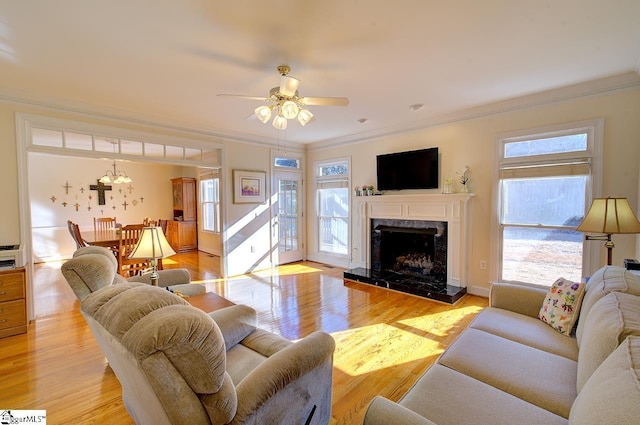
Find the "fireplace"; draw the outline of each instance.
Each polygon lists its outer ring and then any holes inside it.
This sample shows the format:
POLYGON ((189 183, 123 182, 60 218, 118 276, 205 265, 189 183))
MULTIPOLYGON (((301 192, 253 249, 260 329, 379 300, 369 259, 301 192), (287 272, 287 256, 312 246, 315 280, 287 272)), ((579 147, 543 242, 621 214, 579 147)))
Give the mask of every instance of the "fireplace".
POLYGON ((446 285, 447 281, 447 222, 441 222, 406 220, 374 219, 371 222, 371 268, 378 272, 390 272, 417 277, 434 284, 446 285))
POLYGON ((344 272, 345 279, 374 285, 453 304, 466 293, 467 262, 469 257, 470 233, 468 223, 470 210, 469 201, 474 194, 412 194, 408 195, 389 195, 354 198, 353 239, 351 268, 344 272))

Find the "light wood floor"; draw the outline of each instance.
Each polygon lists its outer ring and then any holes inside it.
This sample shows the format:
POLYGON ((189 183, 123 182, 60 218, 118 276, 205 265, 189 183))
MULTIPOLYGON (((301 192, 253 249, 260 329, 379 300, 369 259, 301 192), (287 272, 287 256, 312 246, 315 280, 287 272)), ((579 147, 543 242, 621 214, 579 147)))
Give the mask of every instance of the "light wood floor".
MULTIPOLYGON (((342 280, 342 269, 311 262, 298 263, 281 267, 273 272, 261 272, 226 280, 219 278, 219 259, 200 252, 177 254, 164 262, 167 267, 187 267, 195 280, 205 283, 208 289, 234 302, 247 304, 258 311, 260 326, 292 340, 301 338, 316 330, 327 331, 337 340, 334 361, 332 424, 360 424, 369 401, 378 394, 397 401, 487 303, 487 299, 468 295, 452 306, 367 285, 342 280)), ((132 421, 121 402, 121 387, 79 312, 79 305, 60 273, 58 262, 37 266, 34 277, 37 290, 35 301, 37 319, 32 323, 28 334, 0 339, 0 409, 47 409, 48 424, 131 424, 132 421)))

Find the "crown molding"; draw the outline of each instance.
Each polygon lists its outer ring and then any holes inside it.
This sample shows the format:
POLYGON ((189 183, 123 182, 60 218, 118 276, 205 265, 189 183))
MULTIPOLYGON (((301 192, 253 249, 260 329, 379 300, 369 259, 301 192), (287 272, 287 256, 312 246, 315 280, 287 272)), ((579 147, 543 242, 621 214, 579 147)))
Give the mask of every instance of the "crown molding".
MULTIPOLYGON (((391 127, 308 144, 307 151, 321 150, 351 144, 357 144, 404 133, 413 132, 428 128, 494 115, 521 110, 603 94, 640 88, 640 69, 636 71, 553 89, 470 108, 412 123, 403 126, 391 127)), ((640 68, 640 59, 637 68, 640 68)))
MULTIPOLYGON (((117 125, 130 124, 141 125, 153 129, 174 131, 216 139, 216 142, 240 142, 244 144, 270 148, 277 148, 281 146, 282 142, 274 139, 210 128, 202 125, 158 118, 154 116, 129 112, 113 108, 102 107, 87 103, 33 95, 32 94, 0 87, 0 102, 32 107, 53 112, 64 112, 78 117, 97 118, 117 125)), ((304 151, 304 145, 296 142, 287 142, 288 148, 299 151, 304 151)))

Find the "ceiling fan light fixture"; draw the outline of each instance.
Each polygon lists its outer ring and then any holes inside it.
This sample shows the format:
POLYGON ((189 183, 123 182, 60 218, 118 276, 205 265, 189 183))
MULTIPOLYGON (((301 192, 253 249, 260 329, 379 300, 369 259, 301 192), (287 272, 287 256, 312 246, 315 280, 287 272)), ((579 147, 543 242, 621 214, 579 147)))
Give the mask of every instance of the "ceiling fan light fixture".
POLYGON ((294 101, 288 100, 283 103, 281 108, 281 112, 283 116, 287 119, 291 119, 296 118, 300 109, 298 106, 294 101))
POLYGON ((302 126, 305 126, 313 118, 313 114, 308 110, 304 109, 300 109, 300 110, 297 117, 299 122, 302 126))
POLYGON ((287 128, 287 120, 297 119, 303 127, 314 120, 314 116, 310 111, 303 109, 307 106, 345 106, 349 105, 349 99, 342 97, 301 97, 297 91, 301 81, 293 77, 289 76, 290 67, 286 65, 277 66, 277 70, 280 75, 280 85, 270 89, 268 97, 225 94, 218 94, 218 96, 229 96, 239 98, 268 102, 270 104, 257 107, 253 110, 255 114, 261 122, 265 124, 273 118, 272 125, 277 129, 283 130, 287 128))
POLYGON ((271 107, 264 105, 255 109, 255 113, 259 120, 263 123, 264 123, 268 122, 271 117, 271 107))
POLYGON ((282 115, 277 115, 274 119, 272 124, 276 129, 283 130, 287 128, 287 119, 282 115))

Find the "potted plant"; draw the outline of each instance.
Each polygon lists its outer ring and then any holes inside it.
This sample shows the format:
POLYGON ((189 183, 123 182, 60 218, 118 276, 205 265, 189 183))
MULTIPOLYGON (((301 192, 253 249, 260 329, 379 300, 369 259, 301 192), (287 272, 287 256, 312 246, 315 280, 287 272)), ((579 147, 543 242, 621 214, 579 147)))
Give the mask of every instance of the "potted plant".
POLYGON ((368 186, 366 185, 362 185, 361 190, 362 190, 362 194, 363 196, 367 196, 368 194, 367 190, 368 186))
POLYGON ((374 188, 374 186, 372 185, 368 185, 366 188, 368 197, 369 196, 373 196, 374 188))

